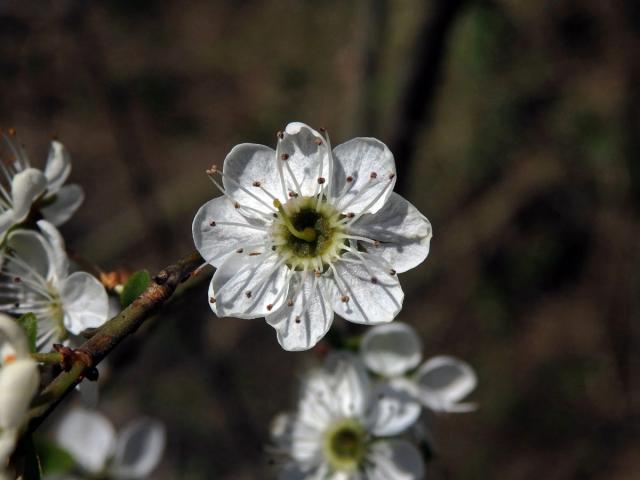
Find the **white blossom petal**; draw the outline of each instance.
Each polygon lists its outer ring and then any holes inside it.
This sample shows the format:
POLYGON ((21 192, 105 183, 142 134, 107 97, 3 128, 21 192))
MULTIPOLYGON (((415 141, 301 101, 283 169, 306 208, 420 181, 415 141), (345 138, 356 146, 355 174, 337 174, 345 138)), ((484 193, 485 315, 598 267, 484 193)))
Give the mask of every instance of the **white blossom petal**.
POLYGON ((357 214, 366 212, 373 213, 381 209, 386 202, 394 187, 396 179, 395 163, 393 156, 385 144, 374 138, 355 138, 336 147, 333 151, 334 163, 331 188, 333 197, 340 198, 337 208, 343 212, 353 212, 357 214))
POLYGON ((333 320, 333 312, 328 295, 332 288, 325 278, 317 278, 313 272, 295 273, 290 284, 286 302, 278 311, 266 316, 266 321, 276 330, 279 343, 285 350, 292 351, 308 350, 314 346, 322 339, 329 329, 333 320))
POLYGON ((96 328, 101 326, 107 319, 109 306, 107 294, 103 285, 93 276, 85 272, 75 272, 63 280, 60 285, 60 292, 64 313, 64 324, 66 329, 73 334, 78 334, 88 328, 96 328))
POLYGON ((372 398, 375 399, 371 410, 369 414, 368 422, 372 433, 377 436, 384 437, 397 435, 405 431, 417 421, 421 414, 422 406, 416 401, 414 397, 403 391, 392 388, 389 384, 381 383, 373 389, 372 398))
POLYGON ((51 280, 55 275, 55 270, 53 266, 55 256, 50 245, 46 241, 42 235, 33 230, 14 230, 9 234, 7 243, 15 256, 19 258, 31 268, 27 269, 23 264, 18 265, 16 262, 7 261, 6 265, 11 275, 17 277, 38 275, 45 280, 51 280))
POLYGON ((3 470, 7 462, 9 457, 12 453, 15 447, 16 442, 18 433, 17 429, 10 429, 6 430, 0 431, 0 480, 11 480, 7 472, 6 474, 3 470))
POLYGON ((0 213, 0 242, 4 241, 4 239, 9 230, 14 224, 13 211, 11 210, 7 210, 0 213))
POLYGON ((313 196, 318 190, 318 177, 328 178, 329 170, 329 159, 327 146, 319 132, 300 122, 292 122, 286 126, 283 137, 278 148, 278 155, 288 155, 287 160, 278 159, 283 170, 287 190, 299 193, 303 196, 313 196))
POLYGON ((39 220, 37 224, 44 235, 50 247, 51 256, 50 261, 58 278, 63 278, 68 275, 69 265, 69 260, 66 253, 64 240, 59 231, 50 223, 44 220, 39 220))
POLYGON ((206 262, 218 268, 227 256, 240 248, 266 244, 267 238, 266 230, 255 229, 265 225, 259 223, 251 224, 234 206, 232 201, 225 197, 217 197, 203 205, 197 213, 194 219, 192 229, 195 245, 206 262))
POLYGON ((250 207, 269 214, 274 211, 272 196, 279 198, 284 202, 287 198, 282 198, 282 189, 276 159, 276 152, 271 148, 256 144, 244 143, 235 146, 225 158, 223 169, 224 174, 223 181, 224 188, 231 197, 241 205, 250 207))
POLYGON ((265 316, 281 307, 286 300, 288 285, 288 273, 289 269, 278 256, 269 251, 260 255, 249 256, 247 252, 230 254, 216 271, 211 281, 209 293, 211 309, 220 317, 231 316, 242 318, 253 318, 265 316))
POLYGON ((157 466, 161 459, 164 451, 166 434, 164 425, 158 421, 147 419, 140 419, 129 425, 118 435, 115 453, 110 470, 115 478, 126 480, 142 479, 148 477, 157 466))
POLYGON ((54 140, 51 143, 44 174, 48 182, 48 193, 55 193, 59 190, 66 180, 71 172, 71 162, 69 153, 62 143, 54 140))
POLYGON ((352 225, 351 232, 379 241, 379 246, 371 247, 374 254, 382 256, 397 272, 401 273, 413 268, 423 262, 429 253, 430 241, 432 237, 432 230, 430 222, 410 203, 399 195, 393 192, 384 206, 376 213, 372 215, 364 215, 352 225))
POLYGON ((365 253, 361 254, 367 266, 353 253, 345 253, 340 261, 335 264, 336 279, 340 294, 334 298, 333 307, 336 313, 345 319, 355 323, 370 324, 386 323, 392 321, 401 309, 404 295, 396 275, 390 275, 391 268, 381 259, 374 260, 373 256, 365 253))
POLYGON ((17 323, 15 319, 9 317, 3 314, 0 314, 0 353, 6 347, 10 348, 11 352, 18 358, 22 358, 29 357, 30 352, 27 338, 23 328, 17 323))
POLYGON ((46 191, 47 182, 46 178, 42 172, 33 168, 28 168, 14 175, 12 180, 11 189, 11 193, 13 205, 13 211, 14 221, 17 223, 24 221, 30 212, 33 202, 46 191))
POLYGON ((80 408, 76 408, 67 413, 63 418, 56 431, 56 440, 58 444, 72 455, 77 464, 90 473, 100 473, 105 467, 108 459, 112 454, 115 446, 116 434, 114 428, 107 418, 98 413, 80 408))
POLYGON ((435 411, 460 412, 472 410, 476 407, 472 404, 461 404, 457 403, 474 390, 477 384, 477 378, 472 368, 465 362, 451 356, 437 356, 424 363, 416 373, 416 381, 418 386, 420 399, 424 405, 435 411))
POLYGON ((360 349, 361 358, 367 367, 376 374, 386 377, 392 377, 399 376, 418 366, 422 358, 422 348, 420 340, 412 327, 404 323, 395 322, 389 324, 381 325, 371 328, 363 337, 360 349))
POLYGON ((67 221, 71 217, 84 201, 84 192, 81 186, 73 184, 63 186, 53 195, 51 203, 41 208, 40 210, 44 218, 53 224, 57 226, 61 225, 67 221))
POLYGON ((36 392, 39 382, 39 377, 37 363, 29 358, 21 358, 4 365, 0 370, 0 430, 17 428, 22 421, 29 407, 30 402, 36 392))
POLYGON ((419 452, 415 446, 406 440, 397 439, 374 442, 367 456, 367 460, 365 470, 367 480, 420 480, 424 478, 425 472, 424 462, 419 452))
POLYGON ((333 382, 331 391, 338 405, 338 409, 339 417, 354 418, 364 418, 367 413, 367 408, 370 404, 372 398, 371 394, 372 386, 368 375, 364 366, 356 356, 349 353, 330 353, 325 363, 325 367, 333 376, 333 382))

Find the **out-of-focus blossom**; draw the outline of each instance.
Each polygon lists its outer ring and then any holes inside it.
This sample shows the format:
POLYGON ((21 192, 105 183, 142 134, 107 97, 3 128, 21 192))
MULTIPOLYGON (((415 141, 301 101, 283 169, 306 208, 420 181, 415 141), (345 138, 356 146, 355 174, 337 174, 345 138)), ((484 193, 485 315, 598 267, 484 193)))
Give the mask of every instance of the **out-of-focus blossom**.
POLYGON ((449 412, 463 412, 475 409, 475 404, 459 402, 473 391, 477 384, 477 378, 474 371, 466 362, 451 356, 437 356, 428 360, 412 373, 422 360, 422 349, 420 340, 413 328, 401 322, 377 326, 368 331, 363 338, 360 353, 363 362, 371 371, 387 380, 392 387, 410 394, 431 410, 449 412))
POLYGON ((36 362, 31 359, 28 343, 25 333, 16 321, 0 313, 0 473, 6 466, 7 461, 14 448, 18 429, 23 421, 31 400, 36 392, 39 382, 39 375, 36 362))
POLYGON ((59 425, 55 434, 57 443, 71 454, 77 465, 85 474, 102 478, 125 480, 138 480, 147 478, 157 466, 161 459, 165 445, 165 428, 159 421, 148 419, 139 419, 129 424, 121 431, 117 433, 109 420, 100 413, 80 408, 76 408, 67 413, 59 425))
POLYGON ((205 260, 217 268, 209 287, 209 304, 216 315, 243 318, 263 317, 277 332, 278 340, 285 350, 305 350, 314 346, 327 332, 336 313, 348 321, 365 324, 391 322, 401 309, 404 295, 397 274, 415 267, 427 257, 432 231, 429 221, 411 204, 393 191, 396 175, 394 157, 383 143, 373 138, 355 138, 332 149, 327 135, 298 122, 289 124, 278 136, 276 149, 254 144, 241 144, 234 147, 225 159, 222 171, 214 167, 207 172, 224 195, 208 202, 200 208, 193 222, 194 243, 205 260))
POLYGON ((108 310, 108 301, 107 294, 102 284, 93 276, 85 272, 69 273, 69 260, 65 251, 64 242, 56 228, 48 222, 42 220, 37 223, 42 233, 21 229, 13 231, 7 236, 7 246, 0 275, 0 310, 15 315, 34 313, 38 320, 37 347, 39 351, 48 350, 53 343, 66 339, 69 334, 78 334, 86 329, 99 327, 107 320, 108 310))
POLYGON ((406 408, 406 397, 384 385, 372 386, 364 368, 356 357, 344 355, 330 356, 325 368, 311 371, 303 379, 297 412, 279 415, 273 423, 272 434, 275 444, 274 453, 283 457, 282 469, 278 477, 282 480, 323 479, 348 480, 411 480, 424 478, 424 465, 420 453, 412 443, 398 436, 407 431, 415 423, 416 416, 406 408))
POLYGON ((52 141, 44 171, 32 167, 24 149, 13 140, 15 133, 11 130, 9 134, 3 134, 8 153, 0 158, 0 241, 2 241, 12 226, 24 222, 32 210, 32 206, 36 205, 40 215, 55 225, 60 225, 68 220, 82 203, 84 195, 80 185, 64 185, 71 171, 70 155, 60 141, 52 141))

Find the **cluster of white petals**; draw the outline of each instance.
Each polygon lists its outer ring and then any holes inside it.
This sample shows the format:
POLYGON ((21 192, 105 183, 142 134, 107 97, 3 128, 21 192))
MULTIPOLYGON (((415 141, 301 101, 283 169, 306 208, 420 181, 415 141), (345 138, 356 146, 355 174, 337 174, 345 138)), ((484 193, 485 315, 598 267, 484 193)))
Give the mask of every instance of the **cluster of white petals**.
POLYGON ((7 475, 3 471, 6 467, 9 457, 14 449, 18 430, 28 409, 30 402, 36 391, 39 383, 39 375, 36 362, 31 359, 27 338, 22 328, 12 319, 0 313, 0 478, 7 475))
POLYGON ((107 320, 109 308, 108 297, 104 287, 97 279, 88 273, 79 271, 71 273, 68 256, 65 251, 64 242, 57 229, 49 222, 42 220, 37 222, 40 231, 21 229, 14 230, 6 237, 6 247, 2 260, 2 268, 0 272, 0 311, 16 315, 32 313, 38 318, 37 347, 40 351, 49 350, 52 344, 67 339, 70 334, 77 335, 86 329, 99 327, 107 320))
MULTIPOLYGON (((76 407, 65 415, 58 426, 55 436, 57 443, 71 454, 81 474, 96 478, 119 480, 141 480, 147 478, 159 464, 164 451, 166 440, 165 426, 156 420, 144 418, 136 420, 117 432, 109 420, 100 413, 76 407)), ((56 479, 68 479, 73 477, 65 475, 56 479)))
POLYGON ((9 154, 0 158, 0 243, 12 227, 23 222, 28 218, 34 204, 38 204, 38 210, 42 217, 55 225, 60 225, 68 220, 81 204, 84 198, 83 190, 77 185, 64 185, 71 171, 70 156, 63 144, 54 140, 51 144, 44 171, 32 167, 28 157, 22 147, 12 140, 14 133, 2 134, 9 154))
POLYGON ((362 324, 390 323, 400 311, 404 296, 397 275, 418 265, 427 257, 432 233, 430 222, 411 204, 393 191, 396 173, 393 155, 383 143, 373 138, 355 138, 332 149, 326 131, 321 133, 302 123, 290 123, 278 136, 276 149, 254 144, 239 144, 225 158, 222 171, 214 167, 207 172, 224 195, 208 202, 197 212, 193 224, 194 243, 204 259, 216 268, 209 290, 209 304, 216 315, 243 318, 264 318, 276 330, 279 343, 287 350, 304 350, 312 347, 328 332, 335 313, 349 321, 362 324))
POLYGON ((406 393, 424 406, 435 412, 467 412, 475 409, 475 404, 459 402, 474 390, 477 384, 477 377, 472 367, 465 362, 452 356, 436 356, 419 365, 422 361, 422 347, 419 337, 411 326, 401 322, 395 322, 392 324, 376 326, 367 332, 363 337, 360 349, 360 355, 367 368, 380 377, 393 389, 406 393))
POLYGON ((373 385, 363 365, 357 357, 343 354, 329 356, 325 368, 312 371, 303 378, 297 412, 278 416, 272 426, 272 436, 275 443, 274 454, 282 459, 281 471, 278 478, 282 480, 326 479, 337 480, 414 480, 424 478, 424 464, 419 450, 409 439, 402 436, 411 428, 417 417, 405 395, 394 390, 383 384, 373 385))

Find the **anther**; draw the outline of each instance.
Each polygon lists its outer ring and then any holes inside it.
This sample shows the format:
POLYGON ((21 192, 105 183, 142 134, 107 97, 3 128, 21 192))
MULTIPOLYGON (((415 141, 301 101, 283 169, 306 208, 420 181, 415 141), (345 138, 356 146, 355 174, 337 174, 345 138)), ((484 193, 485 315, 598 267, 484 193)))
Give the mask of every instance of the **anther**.
POLYGON ((372 276, 371 281, 373 284, 377 284, 378 282, 378 281, 377 277, 373 277, 372 276))
POLYGON ((326 180, 324 177, 318 177, 317 182, 322 185, 323 184, 327 181, 326 180))
POLYGON ((250 291, 246 291, 245 294, 247 298, 251 298, 252 296, 252 292, 250 291))
POLYGON ((236 253, 240 254, 243 253, 244 249, 243 251, 243 248, 240 248, 236 250, 236 253))
POLYGON ((255 181, 251 184, 255 187, 259 187, 261 186, 261 182, 257 181, 255 181))
POLYGON ((273 304, 268 304, 266 307, 268 311, 271 311, 273 308, 273 304))
POLYGON ((276 134, 276 135, 279 139, 283 139, 284 137, 284 133, 282 131, 278 131, 276 134))
POLYGON ((272 245, 271 248, 272 251, 276 251, 277 249, 278 248, 274 245, 272 245))
POLYGON ((206 173, 209 175, 214 175, 219 172, 217 165, 213 165, 208 169, 207 168, 206 173))
POLYGON ((320 126, 319 131, 323 133, 326 132, 326 128, 325 127, 321 127, 320 126))
POLYGON ((341 296, 341 300, 344 304, 345 303, 349 302, 350 298, 350 297, 346 295, 342 295, 344 296, 341 296))
POLYGON ((283 153, 280 158, 281 158, 281 160, 285 161, 289 159, 289 154, 285 153, 283 153))
POLYGON ((375 239, 373 243, 374 247, 379 247, 380 245, 380 241, 376 240, 375 239))
POLYGON ((240 204, 237 202, 234 203, 234 208, 237 209, 241 208, 240 207, 240 204))
POLYGON ((299 195, 295 192, 291 191, 288 192, 289 197, 293 198, 297 198, 298 196, 299 195))
POLYGON ((216 299, 213 297, 209 297, 209 303, 214 304, 216 303, 216 299))
POLYGON ((210 221, 209 225, 212 227, 215 227, 216 226, 216 222, 214 221, 210 221))
POLYGON ((391 269, 390 268, 389 273, 391 276, 395 276, 397 272, 395 271, 397 270, 391 269))
POLYGON ((262 254, 262 252, 251 252, 247 255, 252 256, 257 256, 262 254))
POLYGON ((318 138, 317 137, 314 141, 315 144, 317 145, 321 145, 322 143, 322 139, 318 138))
POLYGON ((301 321, 300 316, 296 316, 295 319, 295 323, 297 324, 301 323, 301 321))
POLYGON ((289 299, 287 302, 287 306, 292 307, 293 307, 294 303, 292 299, 289 299))
POLYGON ((354 181, 352 180, 354 180, 352 176, 347 176, 346 179, 347 183, 350 183, 354 181))
POLYGON ((15 283, 19 283, 21 282, 21 278, 19 277, 14 277, 14 281, 15 283))
POLYGON ((395 173, 390 173, 388 177, 390 180, 394 178, 395 178, 396 173, 395 175, 395 173))
POLYGON ((356 215, 352 212, 348 212, 346 215, 347 218, 352 218, 356 215))
POLYGON ((315 270, 314 273, 316 277, 320 277, 321 276, 321 272, 319 270, 315 270))
POLYGON ((377 173, 375 172, 371 172, 370 174, 370 178, 372 179, 376 179, 377 177, 377 173))

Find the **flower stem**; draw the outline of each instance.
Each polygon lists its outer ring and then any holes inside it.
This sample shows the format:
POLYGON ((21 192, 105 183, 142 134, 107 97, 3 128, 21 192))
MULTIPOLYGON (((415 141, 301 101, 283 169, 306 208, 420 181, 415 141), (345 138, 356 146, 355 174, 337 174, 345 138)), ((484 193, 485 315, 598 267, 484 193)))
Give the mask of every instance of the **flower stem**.
POLYGON ((290 233, 295 236, 295 237, 308 242, 312 242, 316 240, 317 236, 317 233, 315 229, 311 227, 306 227, 303 231, 297 230, 292 223, 290 218, 285 211, 280 201, 274 198, 273 204, 278 210, 280 218, 282 219, 290 233))
POLYGON ((48 353, 32 353, 31 356, 36 362, 50 364, 60 364, 63 360, 63 355, 58 352, 50 352, 48 353))

